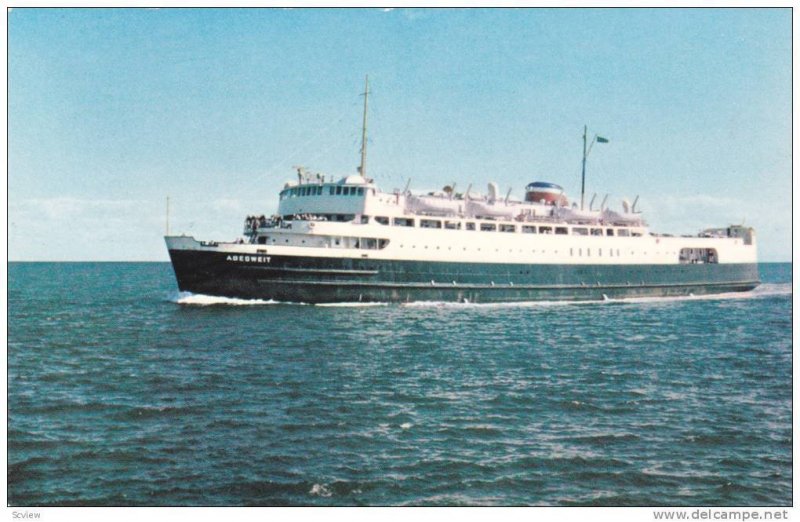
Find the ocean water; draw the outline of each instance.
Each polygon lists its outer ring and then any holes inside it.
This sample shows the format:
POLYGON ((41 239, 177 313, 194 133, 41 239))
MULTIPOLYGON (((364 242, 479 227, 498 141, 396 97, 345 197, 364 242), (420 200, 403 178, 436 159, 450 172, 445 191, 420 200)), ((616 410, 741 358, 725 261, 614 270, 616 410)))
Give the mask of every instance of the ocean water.
POLYGON ((716 505, 790 505, 792 500, 791 353, 791 264, 762 264, 762 286, 748 295, 575 304, 312 306, 232 300, 177 294, 170 265, 162 263, 10 263, 8 275, 8 500, 11 505, 716 505))

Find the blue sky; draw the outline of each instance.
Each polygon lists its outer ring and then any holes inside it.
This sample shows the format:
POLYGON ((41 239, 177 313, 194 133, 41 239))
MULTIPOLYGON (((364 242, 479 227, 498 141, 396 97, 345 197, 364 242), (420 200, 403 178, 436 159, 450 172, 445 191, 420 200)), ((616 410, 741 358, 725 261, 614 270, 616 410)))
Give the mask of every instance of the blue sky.
POLYGON ((743 222, 757 229, 761 260, 791 259, 791 11, 787 9, 373 9, 15 9, 9 13, 9 259, 14 260, 167 260, 163 239, 165 196, 171 196, 171 229, 205 239, 231 239, 239 235, 245 214, 275 212, 278 191, 298 164, 326 174, 353 174, 359 159, 360 119, 364 74, 371 79, 369 173, 385 191, 404 186, 410 177, 412 189, 435 189, 455 181, 462 190, 470 183, 481 191, 490 180, 519 197, 528 181, 545 180, 562 184, 570 196, 579 198, 582 125, 611 140, 592 149, 587 172, 587 193, 609 193, 611 204, 637 196, 653 231, 691 234, 704 227, 743 222))

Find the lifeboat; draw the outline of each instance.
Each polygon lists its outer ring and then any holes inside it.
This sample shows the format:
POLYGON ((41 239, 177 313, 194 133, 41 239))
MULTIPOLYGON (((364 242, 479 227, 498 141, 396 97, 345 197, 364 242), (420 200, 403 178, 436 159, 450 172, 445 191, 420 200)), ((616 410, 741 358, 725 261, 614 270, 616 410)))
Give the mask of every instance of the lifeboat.
POLYGON ((642 226, 643 221, 640 213, 620 213, 607 209, 602 213, 602 219, 604 223, 612 225, 628 226, 632 225, 637 226, 642 226))
POLYGON ((531 202, 542 203, 559 206, 568 206, 568 201, 564 193, 564 189, 559 185, 553 183, 536 181, 527 185, 526 188, 525 200, 531 202))
POLYGON ((467 214, 471 216, 475 216, 501 218, 513 219, 519 212, 519 207, 513 206, 499 201, 494 203, 477 200, 469 200, 467 203, 467 214))
POLYGON ((463 212, 463 201, 459 200, 452 200, 443 196, 420 196, 410 195, 407 200, 406 206, 408 211, 430 214, 453 215, 459 214, 463 212))
POLYGON ((556 214, 559 218, 569 222, 593 223, 598 222, 601 217, 601 212, 587 209, 583 210, 575 208, 562 207, 556 210, 556 214))

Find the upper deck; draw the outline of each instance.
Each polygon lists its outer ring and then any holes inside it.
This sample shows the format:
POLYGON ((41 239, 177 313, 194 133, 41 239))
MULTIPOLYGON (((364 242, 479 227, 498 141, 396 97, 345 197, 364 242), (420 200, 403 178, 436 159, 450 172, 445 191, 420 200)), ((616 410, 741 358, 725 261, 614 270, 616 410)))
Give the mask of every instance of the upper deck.
POLYGON ((473 194, 469 189, 462 195, 452 190, 418 195, 408 191, 382 192, 371 181, 360 176, 351 176, 330 182, 318 175, 314 178, 301 176, 298 183, 288 183, 280 193, 279 213, 271 218, 248 218, 244 229, 250 243, 285 248, 319 248, 335 250, 379 250, 386 256, 408 255, 419 257, 425 250, 455 252, 459 251, 472 260, 489 259, 488 253, 504 251, 517 257, 525 253, 536 254, 537 261, 570 262, 582 257, 605 258, 602 262, 646 262, 712 263, 753 257, 754 248, 733 255, 727 247, 754 246, 753 229, 736 226, 705 230, 695 235, 652 234, 633 205, 624 200, 621 213, 606 208, 581 210, 570 204, 562 194, 550 201, 521 201, 499 197, 496 185, 490 183, 488 195, 473 194), (413 254, 403 253, 405 248, 422 249, 413 254))
POLYGON ((299 182, 286 184, 280 193, 277 218, 284 221, 298 219, 328 221, 352 221, 372 217, 378 217, 387 220, 398 218, 410 219, 432 217, 481 220, 501 222, 554 223, 596 225, 605 225, 630 228, 645 228, 646 224, 639 213, 623 202, 623 212, 616 212, 602 206, 598 209, 580 209, 574 204, 570 207, 564 195, 555 201, 532 201, 526 193, 526 200, 510 199, 510 190, 504 198, 498 195, 497 185, 490 182, 488 194, 484 195, 472 193, 469 188, 466 193, 457 193, 449 187, 438 193, 414 194, 408 191, 382 192, 372 181, 356 175, 345 177, 337 181, 327 181, 319 175, 312 177, 299 170, 299 182))

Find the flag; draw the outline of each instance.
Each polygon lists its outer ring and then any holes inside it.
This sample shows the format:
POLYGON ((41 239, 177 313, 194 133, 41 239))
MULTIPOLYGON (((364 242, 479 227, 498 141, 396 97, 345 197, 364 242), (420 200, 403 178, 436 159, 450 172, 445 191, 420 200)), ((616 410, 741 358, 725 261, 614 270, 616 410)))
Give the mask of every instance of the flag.
POLYGON ((603 137, 597 136, 596 139, 597 142, 600 143, 608 143, 609 141, 609 140, 603 137))

